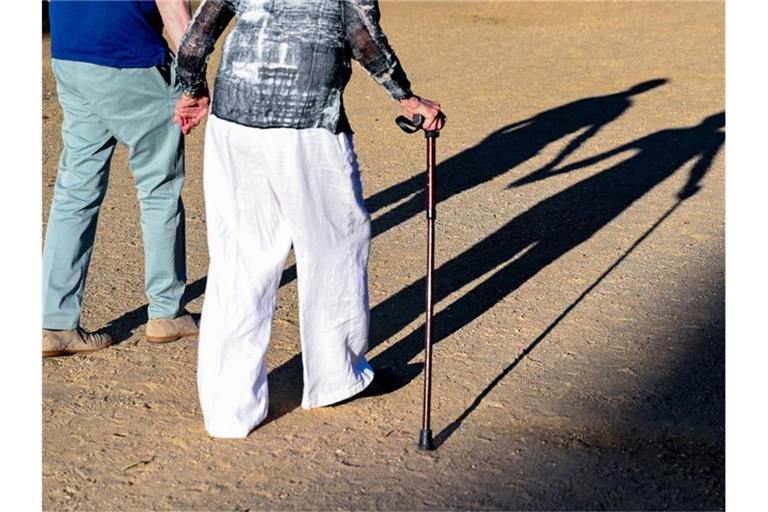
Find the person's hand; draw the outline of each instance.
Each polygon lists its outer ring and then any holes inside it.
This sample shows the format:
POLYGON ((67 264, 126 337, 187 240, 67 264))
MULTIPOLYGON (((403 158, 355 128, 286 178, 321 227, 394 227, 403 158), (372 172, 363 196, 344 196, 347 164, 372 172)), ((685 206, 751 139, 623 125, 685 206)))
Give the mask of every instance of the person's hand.
POLYGON ((174 117, 174 122, 180 126, 183 134, 186 135, 190 133, 192 129, 198 126, 208 113, 209 105, 210 100, 208 94, 202 95, 199 97, 193 97, 184 93, 177 102, 174 117))
POLYGON ((420 114, 425 118, 421 128, 427 131, 438 131, 443 128, 444 122, 443 116, 440 116, 441 110, 441 106, 438 102, 414 96, 404 100, 400 100, 399 103, 406 116, 412 119, 415 114, 420 114))

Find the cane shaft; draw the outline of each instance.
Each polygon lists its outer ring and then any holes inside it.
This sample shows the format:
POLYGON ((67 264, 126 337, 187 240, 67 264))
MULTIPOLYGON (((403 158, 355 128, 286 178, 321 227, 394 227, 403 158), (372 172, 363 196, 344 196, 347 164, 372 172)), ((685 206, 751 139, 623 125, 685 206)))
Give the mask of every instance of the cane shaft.
POLYGON ((428 133, 426 138, 427 142, 427 153, 426 157, 427 169, 426 198, 427 227, 428 231, 427 242, 427 263, 425 329, 425 356, 423 402, 423 420, 422 431, 430 431, 431 409, 431 380, 432 346, 433 294, 433 279, 435 244, 435 220, 436 216, 435 193, 435 168, 436 138, 428 133))
POLYGON ((436 136, 429 135, 434 132, 428 132, 426 139, 427 140, 426 163, 427 170, 426 197, 426 211, 428 220, 434 220, 436 217, 436 208, 435 193, 436 189, 435 184, 435 176, 436 140, 436 136))

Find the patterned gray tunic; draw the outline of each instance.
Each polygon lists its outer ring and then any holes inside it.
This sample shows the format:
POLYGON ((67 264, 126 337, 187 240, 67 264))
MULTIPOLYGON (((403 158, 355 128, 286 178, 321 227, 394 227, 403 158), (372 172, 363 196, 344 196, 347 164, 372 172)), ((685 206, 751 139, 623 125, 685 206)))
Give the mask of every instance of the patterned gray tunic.
POLYGON ((212 113, 220 118, 251 127, 325 128, 335 133, 351 131, 344 109, 342 95, 351 75, 351 59, 355 58, 396 101, 412 96, 408 79, 379 24, 380 14, 377 0, 206 0, 198 9, 180 44, 177 59, 177 74, 180 85, 186 92, 199 93, 205 86, 206 63, 215 43, 233 17, 237 16, 236 25, 225 41, 222 58, 215 80, 212 113))

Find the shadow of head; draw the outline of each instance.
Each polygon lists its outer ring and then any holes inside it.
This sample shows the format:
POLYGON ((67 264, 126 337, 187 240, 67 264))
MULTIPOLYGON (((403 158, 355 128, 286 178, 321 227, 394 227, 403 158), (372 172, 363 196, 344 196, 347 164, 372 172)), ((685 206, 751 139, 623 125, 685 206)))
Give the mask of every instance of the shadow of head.
POLYGON ((642 82, 631 87, 622 93, 620 94, 627 96, 632 96, 643 93, 660 86, 667 84, 670 80, 666 78, 659 78, 642 82))
POLYGON ((719 112, 721 113, 714 114, 704 119, 701 124, 702 128, 707 129, 705 130, 715 131, 725 126, 725 112, 719 112))

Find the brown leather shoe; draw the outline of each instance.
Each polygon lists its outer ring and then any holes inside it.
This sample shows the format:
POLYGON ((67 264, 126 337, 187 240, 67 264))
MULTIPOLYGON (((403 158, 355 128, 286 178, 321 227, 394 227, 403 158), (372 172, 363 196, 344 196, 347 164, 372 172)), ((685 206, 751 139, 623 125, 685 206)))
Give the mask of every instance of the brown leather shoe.
POLYGON ((113 341, 111 337, 107 334, 99 333, 90 333, 80 328, 75 329, 54 331, 43 329, 42 340, 42 353, 43 357, 50 357, 97 351, 112 345, 113 341))
POLYGON ((175 341, 184 337, 197 335, 199 331, 198 325, 194 318, 191 314, 186 312, 174 319, 151 319, 146 325, 145 332, 147 341, 153 343, 165 343, 175 341))

